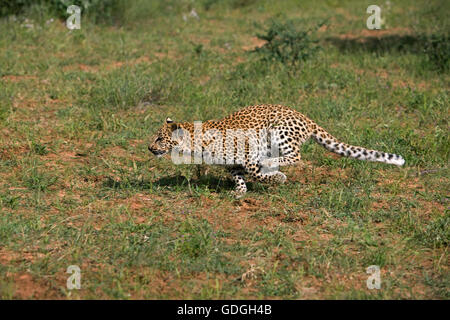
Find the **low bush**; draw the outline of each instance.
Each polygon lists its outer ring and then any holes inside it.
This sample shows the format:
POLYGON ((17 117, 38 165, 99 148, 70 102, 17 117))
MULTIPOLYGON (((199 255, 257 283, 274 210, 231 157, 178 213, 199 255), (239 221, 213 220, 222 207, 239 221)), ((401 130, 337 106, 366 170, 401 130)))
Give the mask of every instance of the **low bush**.
POLYGON ((253 52, 261 55, 264 60, 276 60, 291 66, 298 66, 303 62, 313 57, 321 48, 315 36, 315 32, 326 22, 320 22, 309 28, 305 28, 305 21, 301 20, 289 20, 282 22, 271 18, 264 33, 258 33, 256 37, 267 42, 262 47, 256 48, 253 52))

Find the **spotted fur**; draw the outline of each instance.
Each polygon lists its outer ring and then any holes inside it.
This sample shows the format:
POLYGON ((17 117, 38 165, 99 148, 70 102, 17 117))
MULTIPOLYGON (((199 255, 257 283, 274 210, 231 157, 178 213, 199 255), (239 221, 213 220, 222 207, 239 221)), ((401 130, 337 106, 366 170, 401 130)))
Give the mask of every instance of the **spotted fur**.
MULTIPOLYGON (((244 155, 237 154, 236 137, 230 138, 227 143, 234 143, 236 157, 241 156, 242 163, 228 166, 236 186, 236 195, 240 196, 246 192, 245 175, 262 182, 275 183, 285 183, 286 177, 282 172, 278 171, 278 167, 297 164, 301 161, 300 150, 301 145, 311 137, 326 149, 339 155, 367 161, 375 161, 402 166, 405 161, 401 156, 346 144, 338 140, 304 115, 288 107, 280 105, 258 105, 246 107, 220 120, 212 120, 203 122, 202 131, 206 139, 201 145, 202 150, 196 150, 197 153, 206 151, 213 143, 221 143, 224 151, 230 146, 225 142, 225 137, 230 134, 239 135, 239 129, 248 132, 266 130, 274 133, 268 141, 269 145, 275 143, 279 146, 279 152, 281 156, 268 158, 264 155, 258 154, 251 150, 247 141, 244 147, 244 155), (224 139, 216 141, 206 132, 212 129, 221 134, 224 139), (274 168, 274 170, 263 170, 263 168, 274 168)), ((191 135, 192 142, 194 138, 194 124, 189 122, 177 123, 168 118, 166 122, 158 131, 148 149, 157 156, 165 155, 175 147, 179 147, 183 140, 182 134, 178 136, 172 133, 178 129, 183 129, 191 135)), ((248 141, 255 139, 255 135, 249 134, 248 141)), ((222 164, 227 164, 227 159, 222 159, 222 164)))

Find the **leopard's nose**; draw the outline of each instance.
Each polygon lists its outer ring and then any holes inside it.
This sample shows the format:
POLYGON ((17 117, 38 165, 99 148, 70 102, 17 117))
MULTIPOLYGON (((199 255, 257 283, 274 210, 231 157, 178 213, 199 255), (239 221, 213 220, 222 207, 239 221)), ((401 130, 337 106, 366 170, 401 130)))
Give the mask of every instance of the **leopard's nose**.
POLYGON ((149 144, 148 149, 151 153, 152 151, 152 149, 150 145, 149 144))

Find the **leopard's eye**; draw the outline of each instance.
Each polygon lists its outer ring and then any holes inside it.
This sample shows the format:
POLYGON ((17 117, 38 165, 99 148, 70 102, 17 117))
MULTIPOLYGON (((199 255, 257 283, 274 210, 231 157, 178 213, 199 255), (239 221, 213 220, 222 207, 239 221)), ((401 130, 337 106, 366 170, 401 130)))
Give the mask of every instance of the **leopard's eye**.
POLYGON ((159 142, 163 139, 161 137, 158 137, 155 142, 159 142))

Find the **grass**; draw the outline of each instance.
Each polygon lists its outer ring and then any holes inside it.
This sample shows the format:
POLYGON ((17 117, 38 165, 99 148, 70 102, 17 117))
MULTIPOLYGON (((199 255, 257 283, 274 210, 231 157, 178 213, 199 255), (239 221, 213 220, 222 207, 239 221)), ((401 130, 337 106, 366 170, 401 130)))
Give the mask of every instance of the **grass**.
POLYGON ((385 7, 386 24, 381 31, 367 31, 365 25, 367 3, 352 1, 341 4, 334 1, 308 3, 234 0, 224 2, 212 1, 182 2, 172 7, 152 4, 153 12, 147 16, 135 8, 126 14, 139 16, 120 26, 96 25, 82 19, 82 30, 68 31, 60 20, 45 23, 52 16, 27 16, 33 20, 33 28, 23 26, 22 20, 1 19, 0 58, 0 298, 121 299, 227 298, 348 299, 449 299, 449 182, 448 71, 438 70, 428 54, 420 50, 424 34, 435 35, 436 20, 446 23, 438 2, 397 2, 385 7), (345 142, 400 154, 407 160, 404 168, 340 158, 311 142, 302 146, 305 167, 286 168, 288 182, 280 187, 250 183, 248 196, 238 202, 230 194, 234 184, 220 167, 200 168, 173 165, 170 161, 153 158, 147 150, 149 139, 168 115, 177 122, 220 118, 248 104, 281 103, 299 110, 345 142), (301 21, 330 19, 316 34, 322 49, 304 61, 294 74, 281 62, 260 60, 252 51, 263 44, 256 36, 269 18, 301 21), (66 290, 67 266, 78 265, 82 271, 81 290, 66 290), (367 266, 381 266, 381 290, 367 290, 367 266), (196 9, 199 19, 189 16, 192 7, 196 9))

